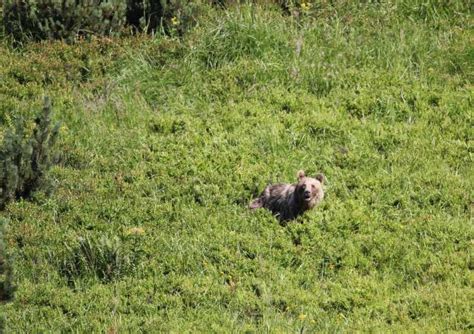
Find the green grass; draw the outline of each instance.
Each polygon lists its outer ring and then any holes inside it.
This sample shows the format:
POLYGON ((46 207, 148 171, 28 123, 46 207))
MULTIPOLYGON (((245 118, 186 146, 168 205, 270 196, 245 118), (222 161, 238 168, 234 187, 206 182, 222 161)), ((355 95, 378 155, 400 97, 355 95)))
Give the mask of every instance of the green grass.
POLYGON ((354 5, 337 0, 333 6, 321 0, 298 19, 271 8, 239 7, 224 11, 209 11, 199 24, 182 39, 161 36, 85 42, 70 46, 60 43, 31 44, 21 51, 0 45, 0 119, 4 130, 13 118, 40 110, 43 93, 52 96, 56 119, 63 123, 60 140, 61 163, 50 172, 58 185, 51 197, 38 192, 32 200, 11 203, 3 214, 10 221, 7 241, 14 259, 16 295, 13 301, 0 305, 7 332, 285 332, 418 331, 422 332, 473 331, 473 306, 472 145, 473 76, 472 17, 467 5, 412 1, 354 5), (324 172, 328 180, 324 203, 284 228, 266 211, 249 212, 246 204, 269 182, 293 182, 299 168, 311 173, 324 172))

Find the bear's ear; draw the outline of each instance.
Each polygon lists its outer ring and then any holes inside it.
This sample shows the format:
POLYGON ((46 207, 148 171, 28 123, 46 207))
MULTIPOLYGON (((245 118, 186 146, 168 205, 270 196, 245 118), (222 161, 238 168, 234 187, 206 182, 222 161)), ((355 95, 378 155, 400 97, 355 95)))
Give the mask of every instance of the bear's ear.
POLYGON ((305 172, 303 170, 299 170, 297 174, 298 179, 300 180, 304 178, 305 176, 305 172))
POLYGON ((321 184, 323 184, 325 180, 325 178, 324 174, 320 173, 316 175, 315 178, 319 181, 320 181, 321 184))

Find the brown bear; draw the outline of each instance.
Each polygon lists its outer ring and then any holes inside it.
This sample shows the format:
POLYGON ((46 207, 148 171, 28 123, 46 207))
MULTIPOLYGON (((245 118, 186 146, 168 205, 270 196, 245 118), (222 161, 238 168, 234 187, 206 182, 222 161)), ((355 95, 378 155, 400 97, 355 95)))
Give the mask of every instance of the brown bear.
POLYGON ((248 207, 253 210, 259 208, 265 208, 269 210, 278 217, 281 222, 291 220, 302 214, 306 211, 311 209, 322 200, 324 196, 323 185, 325 178, 323 174, 317 174, 314 178, 310 177, 306 177, 304 171, 300 170, 297 175, 299 181, 294 184, 276 184, 267 186, 258 198, 254 199, 248 207))

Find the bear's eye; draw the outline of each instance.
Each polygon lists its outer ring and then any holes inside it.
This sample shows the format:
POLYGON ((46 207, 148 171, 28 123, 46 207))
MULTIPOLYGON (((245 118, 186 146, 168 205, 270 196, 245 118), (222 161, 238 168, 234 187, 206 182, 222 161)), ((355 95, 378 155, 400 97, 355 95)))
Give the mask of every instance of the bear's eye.
POLYGON ((312 188, 313 189, 315 189, 315 185, 313 183, 312 188))

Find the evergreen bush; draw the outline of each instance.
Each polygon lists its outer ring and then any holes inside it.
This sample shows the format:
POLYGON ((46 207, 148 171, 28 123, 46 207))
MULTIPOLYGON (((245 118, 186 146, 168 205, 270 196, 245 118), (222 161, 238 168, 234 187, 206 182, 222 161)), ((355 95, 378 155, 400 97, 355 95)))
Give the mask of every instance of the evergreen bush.
POLYGON ((208 3, 212 3, 212 1, 200 0, 202 1, 169 0, 128 0, 127 11, 127 23, 141 30, 145 30, 149 32, 161 30, 162 28, 165 33, 177 32, 180 36, 188 30, 197 23, 197 18, 201 9, 208 3))
POLYGON ((50 99, 46 97, 42 111, 35 120, 33 124, 25 124, 22 120, 17 121, 16 130, 8 129, 4 137, 3 143, 0 149, 0 208, 3 208, 10 201, 19 198, 29 198, 34 191, 44 188, 48 185, 46 175, 51 166, 58 160, 53 148, 58 135, 59 124, 51 126, 51 106, 50 99))
POLYGON ((134 27, 138 31, 176 33, 181 35, 197 23, 198 14, 208 4, 216 4, 215 1, 203 0, 198 1, 170 0, 129 0, 125 1, 117 0, 5 0, 3 12, 3 22, 6 33, 10 34, 15 41, 58 39, 71 41, 80 36, 96 35, 101 36, 113 35, 124 31, 127 25, 134 27))
MULTIPOLYGON (((10 300, 14 297, 15 287, 13 283, 13 278, 12 259, 8 253, 6 249, 5 238, 5 233, 7 224, 6 220, 2 218, 0 221, 0 276, 4 276, 0 281, 0 301, 6 301, 10 300)), ((0 324, 0 333, 2 328, 0 324)), ((0 322, 1 325, 4 320, 0 322)))
POLYGON ((77 37, 91 34, 102 35, 110 35, 121 30, 125 23, 126 3, 120 0, 5 0, 3 12, 3 21, 6 32, 13 36, 16 41, 23 41, 27 39, 39 40, 52 39, 57 39, 72 40, 77 37))

